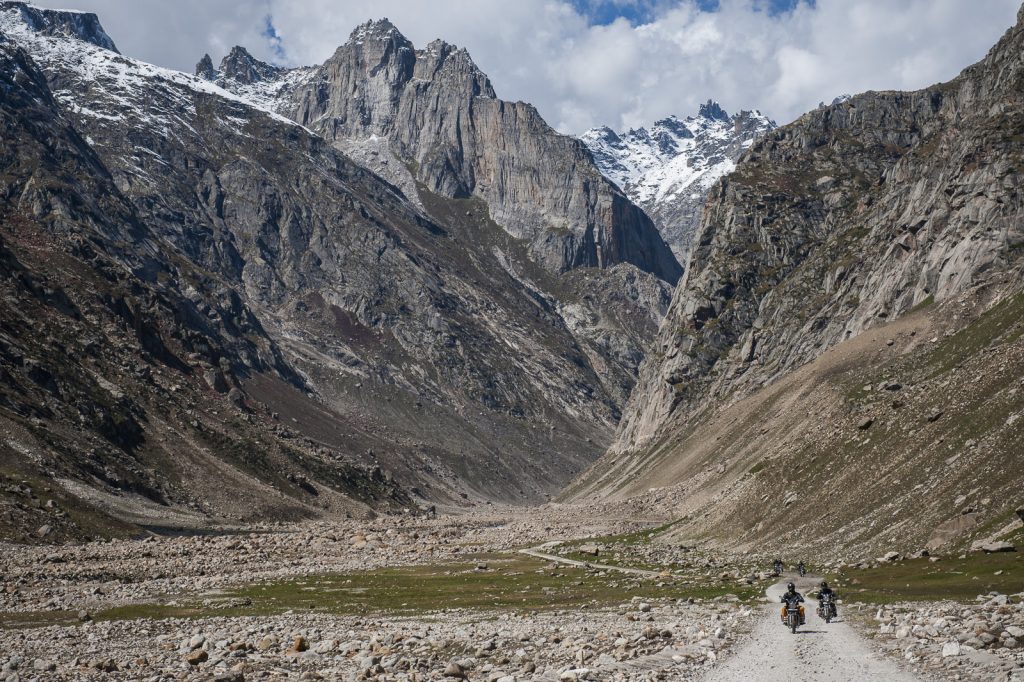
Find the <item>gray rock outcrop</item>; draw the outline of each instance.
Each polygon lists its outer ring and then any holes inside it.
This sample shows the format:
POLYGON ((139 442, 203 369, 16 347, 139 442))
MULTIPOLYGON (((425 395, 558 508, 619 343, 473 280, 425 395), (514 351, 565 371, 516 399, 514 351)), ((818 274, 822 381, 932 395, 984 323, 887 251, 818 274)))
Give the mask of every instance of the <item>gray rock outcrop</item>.
MULTIPOLYGON (((285 73, 271 103, 274 109, 333 141, 344 143, 378 136, 387 139, 394 154, 428 190, 452 198, 480 197, 488 204, 492 219, 514 236, 529 241, 533 256, 550 270, 560 272, 579 267, 607 267, 628 262, 674 285, 681 273, 680 266, 647 216, 599 173, 586 147, 578 140, 553 131, 530 104, 499 100, 488 78, 474 64, 467 51, 437 39, 419 51, 387 19, 364 23, 324 65, 301 71, 295 82, 285 73)), ((248 81, 223 77, 220 85, 244 93, 248 81)))

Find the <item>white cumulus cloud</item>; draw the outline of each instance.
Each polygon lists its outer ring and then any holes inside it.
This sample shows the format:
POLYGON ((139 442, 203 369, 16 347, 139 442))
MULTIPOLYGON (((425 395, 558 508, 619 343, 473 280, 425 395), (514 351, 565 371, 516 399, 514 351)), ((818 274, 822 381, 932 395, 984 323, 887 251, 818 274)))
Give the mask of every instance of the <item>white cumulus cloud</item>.
POLYGON ((37 0, 38 4, 95 10, 122 52, 154 63, 189 71, 206 51, 217 61, 235 44, 245 45, 258 57, 292 65, 319 63, 328 58, 359 22, 387 15, 418 47, 437 37, 467 48, 503 98, 532 102, 555 128, 572 134, 601 123, 620 129, 645 124, 668 114, 692 114, 700 102, 716 98, 728 111, 756 107, 783 123, 839 94, 882 89, 915 89, 950 78, 981 57, 1015 19, 1020 0, 818 0, 812 4, 804 0, 788 13, 769 14, 763 0, 721 0, 717 12, 700 11, 695 0, 659 0, 645 3, 650 22, 635 27, 623 18, 606 25, 594 25, 570 3, 564 0, 228 0, 37 0), (267 33, 267 20, 272 21, 274 36, 267 33))

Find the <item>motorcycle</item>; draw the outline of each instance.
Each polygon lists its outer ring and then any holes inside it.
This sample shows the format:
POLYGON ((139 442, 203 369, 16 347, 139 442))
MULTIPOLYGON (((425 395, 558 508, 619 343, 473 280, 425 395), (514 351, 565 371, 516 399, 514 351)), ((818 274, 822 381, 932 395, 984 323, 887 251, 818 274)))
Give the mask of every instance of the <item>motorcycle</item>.
POLYGON ((798 604, 786 604, 786 614, 784 623, 791 631, 791 633, 795 634, 799 625, 801 624, 801 618, 798 604))
POLYGON ((837 617, 837 611, 833 595, 824 595, 820 597, 817 612, 819 616, 828 624, 833 618, 837 617))
POLYGON ((798 571, 800 576, 802 577, 806 575, 807 571, 805 566, 802 562, 798 564, 798 571))
POLYGON ((776 561, 773 565, 773 572, 775 576, 780 576, 782 572, 783 568, 782 562, 776 561))

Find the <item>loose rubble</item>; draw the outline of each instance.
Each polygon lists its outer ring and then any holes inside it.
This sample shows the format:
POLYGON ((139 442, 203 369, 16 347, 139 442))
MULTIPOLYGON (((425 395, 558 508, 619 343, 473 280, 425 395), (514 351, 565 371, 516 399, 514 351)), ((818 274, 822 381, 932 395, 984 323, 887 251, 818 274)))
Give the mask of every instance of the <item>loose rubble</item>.
POLYGON ((1024 592, 1012 595, 993 593, 979 596, 974 604, 965 605, 952 602, 928 603, 900 603, 878 609, 874 616, 876 641, 887 651, 906 660, 928 674, 930 678, 954 680, 1024 680, 1024 592))
MULTIPOLYGON (((735 596, 722 599, 630 597, 625 589, 621 602, 553 610, 501 610, 445 608, 407 615, 380 613, 353 615, 295 611, 263 616, 105 620, 94 616, 112 607, 158 599, 167 602, 186 594, 211 594, 206 604, 217 608, 217 592, 228 586, 304 575, 467 560, 474 553, 509 551, 555 537, 570 539, 629 532, 651 526, 651 522, 612 520, 582 521, 578 511, 554 511, 498 521, 484 515, 433 520, 387 517, 374 522, 316 523, 222 536, 156 537, 44 548, 6 546, 0 556, 0 616, 55 611, 70 613, 65 624, 0 631, 0 680, 89 679, 115 674, 128 679, 362 679, 407 680, 474 679, 509 682, 515 680, 619 680, 688 679, 719 660, 749 626, 754 610, 735 596)), ((478 572, 492 570, 487 562, 472 561, 478 572)))

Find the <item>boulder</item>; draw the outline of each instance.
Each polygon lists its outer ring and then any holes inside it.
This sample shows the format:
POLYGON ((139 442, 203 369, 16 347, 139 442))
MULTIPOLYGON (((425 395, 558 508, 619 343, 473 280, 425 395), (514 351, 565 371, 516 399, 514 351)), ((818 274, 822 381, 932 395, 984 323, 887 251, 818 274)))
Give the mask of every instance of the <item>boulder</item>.
POLYGON ((230 671, 216 676, 214 679, 215 682, 245 682, 245 677, 243 671, 230 671))
POLYGON ((443 673, 445 677, 460 679, 464 679, 466 676, 464 669, 459 663, 453 661, 447 665, 443 673))
POLYGON ((198 666, 209 659, 208 653, 205 650, 199 649, 186 654, 185 659, 187 663, 192 666, 198 666))
POLYGON ((1017 550, 1014 545, 1005 541, 993 541, 981 545, 980 549, 986 553, 1013 552, 1017 550))
POLYGON ((237 407, 244 407, 245 403, 245 395, 238 387, 232 387, 228 392, 228 400, 237 407))
POLYGON ((211 369, 204 372, 203 377, 208 386, 215 391, 222 394, 229 392, 230 387, 223 373, 218 370, 211 369))
POLYGON ((945 658, 947 657, 960 656, 961 654, 961 646, 959 642, 954 640, 945 643, 942 648, 941 652, 941 656, 945 658))
POLYGON ((930 550, 934 550, 963 535, 977 526, 978 522, 977 514, 973 513, 962 514, 941 524, 934 529, 925 546, 930 550))

